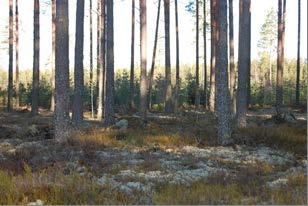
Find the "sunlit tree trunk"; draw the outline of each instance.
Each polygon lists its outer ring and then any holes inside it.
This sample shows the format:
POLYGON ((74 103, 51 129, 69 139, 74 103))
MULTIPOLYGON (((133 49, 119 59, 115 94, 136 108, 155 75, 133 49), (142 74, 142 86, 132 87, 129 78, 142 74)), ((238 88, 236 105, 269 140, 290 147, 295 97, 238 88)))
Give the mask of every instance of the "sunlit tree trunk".
POLYGON ((32 95, 32 101, 31 114, 34 115, 38 114, 38 110, 39 92, 39 77, 40 57, 40 21, 39 14, 40 16, 39 0, 34 0, 34 37, 33 41, 34 45, 33 44, 34 49, 33 54, 33 76, 32 95))
POLYGON ((8 96, 7 109, 9 113, 13 108, 12 101, 13 83, 13 0, 10 0, 9 3, 9 60, 8 79, 8 96))
POLYGON ((204 108, 207 108, 207 100, 208 102, 207 93, 207 43, 206 26, 206 0, 204 0, 203 7, 203 33, 204 49, 203 54, 204 52, 204 63, 203 67, 204 71, 204 97, 205 95, 204 104, 204 108))
POLYGON ((298 0, 298 30, 297 53, 297 65, 296 82, 296 105, 299 105, 300 101, 300 39, 301 25, 300 27, 301 21, 301 0, 298 0))
POLYGON ((150 73, 149 84, 149 108, 151 111, 152 105, 152 87, 154 75, 155 62, 156 56, 157 46, 158 36, 159 22, 160 14, 160 10, 161 0, 158 0, 158 8, 157 12, 156 25, 155 34, 154 43, 152 59, 151 69, 150 73))
POLYGON ((235 71, 234 52, 234 37, 233 18, 233 0, 229 0, 229 45, 230 43, 229 47, 230 65, 230 90, 231 106, 231 110, 232 114, 234 114, 236 109, 235 106, 235 84, 235 71))
POLYGON ((55 48, 56 50, 55 42, 56 26, 56 22, 55 24, 56 18, 56 5, 55 0, 52 0, 52 58, 51 62, 52 66, 51 79, 51 102, 50 111, 54 112, 55 106, 55 70, 55 48))
POLYGON ((200 101, 199 83, 199 0, 197 0, 195 1, 196 7, 196 75, 196 80, 195 97, 195 109, 197 110, 199 109, 200 101))
POLYGON ((55 60, 56 64, 55 79, 55 113, 54 117, 55 127, 55 140, 58 142, 66 142, 69 134, 69 28, 68 5, 68 0, 56 0, 56 45, 55 60))
POLYGON ((83 53, 84 47, 83 49, 84 37, 84 0, 77 0, 76 19, 76 23, 75 44, 75 59, 74 64, 75 62, 74 69, 74 95, 72 113, 72 118, 74 125, 78 127, 82 124, 83 118, 83 101, 84 81, 83 60, 83 53))
POLYGON ((130 108, 134 108, 135 107, 134 100, 135 93, 134 90, 134 57, 135 51, 134 53, 135 47, 135 0, 132 0, 132 10, 131 35, 131 57, 130 74, 130 108))
POLYGON ((15 87, 16 93, 16 109, 19 109, 20 104, 19 91, 19 17, 18 4, 18 0, 16 0, 15 3, 15 59, 16 79, 16 83, 15 87))
POLYGON ((91 113, 91 117, 93 120, 94 116, 94 86, 93 69, 93 17, 92 4, 92 0, 90 0, 90 7, 89 11, 90 19, 90 53, 90 95, 91 113))
POLYGON ((175 111, 178 111, 179 103, 179 97, 180 79, 180 70, 179 53, 179 33, 178 16, 178 2, 179 1, 175 0, 175 17, 176 41, 176 77, 175 94, 175 111))

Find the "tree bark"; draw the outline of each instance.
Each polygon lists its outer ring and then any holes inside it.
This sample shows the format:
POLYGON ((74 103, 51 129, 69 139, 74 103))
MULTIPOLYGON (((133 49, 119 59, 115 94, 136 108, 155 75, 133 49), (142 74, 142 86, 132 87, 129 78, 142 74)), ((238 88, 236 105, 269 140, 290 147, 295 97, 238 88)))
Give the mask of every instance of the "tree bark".
POLYGON ((106 101, 105 104, 104 123, 109 126, 110 125, 114 124, 115 119, 114 116, 114 34, 113 13, 113 0, 107 0, 107 26, 106 24, 107 29, 106 31, 107 37, 106 64, 106 92, 105 97, 106 101))
POLYGON ((32 95, 31 115, 37 115, 38 113, 39 90, 39 77, 40 57, 40 15, 39 0, 34 0, 34 35, 33 50, 34 48, 33 55, 33 76, 32 95))
POLYGON ((230 99, 228 85, 228 45, 227 41, 228 37, 227 26, 228 28, 227 17, 227 0, 218 0, 217 5, 217 30, 218 34, 217 45, 217 62, 216 77, 217 93, 216 102, 216 106, 218 125, 218 139, 221 145, 228 145, 232 143, 231 134, 231 126, 230 99))
POLYGON ((215 77, 216 63, 217 35, 217 24, 216 20, 217 6, 217 0, 212 0, 210 1, 211 13, 211 61, 210 80, 210 92, 209 107, 211 112, 215 112, 215 96, 216 90, 215 77))
POLYGON ((74 97, 73 101, 72 118, 74 125, 78 127, 82 124, 83 118, 83 101, 84 81, 83 60, 83 53, 84 47, 83 49, 84 37, 84 0, 77 0, 76 19, 76 23, 75 44, 75 59, 74 64, 75 62, 74 69, 74 97))
POLYGON ((204 104, 204 108, 207 108, 207 101, 208 103, 207 94, 208 96, 207 91, 207 43, 206 26, 206 0, 204 0, 203 7, 203 33, 204 49, 203 54, 204 52, 204 66, 203 64, 204 72, 204 97, 205 95, 204 104))
POLYGON ((91 113, 91 117, 93 120, 94 116, 94 86, 93 69, 93 17, 92 4, 92 0, 90 0, 90 7, 89 11, 90 19, 90 53, 90 95, 91 113))
POLYGON ((52 65, 51 82, 51 100, 50 111, 54 112, 55 106, 55 70, 55 52, 56 46, 55 46, 56 24, 56 5, 55 0, 52 0, 52 61, 52 65))
POLYGON ((68 0, 56 0, 56 49, 55 56, 56 60, 55 83, 55 113, 54 117, 55 127, 55 140, 58 142, 66 142, 69 135, 69 29, 68 4, 68 0))
POLYGON ((147 5, 146 0, 140 0, 140 46, 141 44, 140 51, 140 55, 141 69, 140 76, 141 74, 140 81, 140 107, 141 117, 144 123, 145 124, 146 124, 147 118, 147 78, 146 70, 147 64, 147 9, 147 5))
POLYGON ((249 74, 248 72, 250 67, 250 32, 251 28, 250 25, 251 17, 250 19, 251 14, 250 12, 251 0, 240 0, 239 9, 239 39, 242 41, 239 41, 239 51, 238 76, 237 99, 236 109, 237 115, 237 122, 238 126, 243 127, 247 126, 246 125, 247 101, 247 90, 249 74))
POLYGON ((100 56, 101 58, 100 49, 101 39, 100 35, 101 25, 101 0, 97 0, 97 42, 96 46, 97 58, 97 62, 96 79, 96 92, 97 96, 96 103, 97 112, 98 112, 99 104, 99 90, 100 72, 100 56))
POLYGON ((156 56, 157 45, 158 35, 159 26, 160 10, 161 0, 158 0, 158 8, 157 12, 156 25, 155 34, 154 43, 152 59, 151 69, 150 73, 149 84, 149 108, 151 111, 152 105, 152 87, 154 75, 155 62, 156 56))
POLYGON ((195 1, 196 5, 196 75, 196 80, 195 97, 195 109, 198 110, 199 110, 200 100, 199 83, 199 0, 197 0, 195 1))
POLYGON ((298 31, 297 48, 297 65, 296 82, 296 105, 299 105, 300 103, 300 41, 301 23, 301 0, 298 0, 298 31))
POLYGON ((18 0, 16 0, 15 3, 15 59, 16 79, 16 109, 19 109, 20 104, 19 83, 19 17, 18 4, 18 0))
POLYGON ((165 102, 165 112, 168 113, 172 113, 173 111, 172 93, 171 78, 171 72, 170 53, 170 0, 164 0, 164 5, 165 31, 165 79, 166 83, 165 102))
POLYGON ((13 108, 12 102, 13 84, 13 0, 10 0, 9 3, 9 59, 8 78, 8 96, 7 109, 10 113, 13 108))
POLYGON ((134 59, 135 41, 135 0, 132 0, 132 14, 131 37, 131 57, 130 74, 130 108, 134 108, 135 107, 134 100, 135 93, 134 90, 134 59))
POLYGON ((100 36, 99 34, 100 40, 99 38, 100 46, 99 58, 98 86, 98 103, 97 119, 101 121, 102 120, 104 111, 103 110, 104 105, 104 101, 105 79, 105 0, 101 0, 100 9, 101 7, 100 16, 100 36))
POLYGON ((179 33, 178 16, 178 2, 179 1, 175 0, 175 14, 176 38, 176 78, 175 95, 175 111, 178 111, 179 103, 179 98, 180 80, 180 70, 179 53, 179 33))
POLYGON ((233 0, 229 0, 229 45, 230 43, 229 47, 230 65, 230 90, 231 106, 231 110, 232 114, 235 114, 236 107, 235 104, 236 100, 235 102, 235 71, 234 52, 234 40, 233 15, 233 0))

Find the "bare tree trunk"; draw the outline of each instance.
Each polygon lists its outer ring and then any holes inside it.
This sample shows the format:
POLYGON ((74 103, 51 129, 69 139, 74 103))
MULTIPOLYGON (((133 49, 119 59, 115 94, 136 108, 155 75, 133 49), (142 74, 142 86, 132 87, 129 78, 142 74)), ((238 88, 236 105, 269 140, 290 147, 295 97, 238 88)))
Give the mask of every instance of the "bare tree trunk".
POLYGON ((227 16, 227 0, 218 0, 217 5, 218 10, 217 15, 217 30, 218 34, 217 45, 217 62, 216 77, 217 93, 216 102, 216 106, 218 125, 218 139, 221 145, 228 145, 232 143, 231 134, 231 122, 230 103, 230 99, 228 85, 228 45, 227 41, 228 37, 227 27, 228 29, 227 16))
POLYGON ((161 0, 158 0, 158 8, 157 13, 156 26, 155 35, 154 44, 152 60, 150 75, 149 82, 149 108, 151 111, 152 105, 152 87, 154 75, 155 62, 157 46, 158 34, 159 25, 160 11, 161 0))
POLYGON ((8 96, 7 109, 10 113, 13 108, 12 102, 13 84, 13 0, 10 0, 9 3, 9 62, 8 81, 8 96))
POLYGON ((84 80, 83 61, 83 57, 84 29, 84 0, 77 0, 76 19, 76 23, 75 44, 75 59, 74 64, 75 62, 74 69, 74 95, 72 113, 72 118, 74 125, 78 127, 82 124, 83 118, 83 102, 84 80))
POLYGON ((54 117, 55 127, 55 140, 58 142, 66 142, 69 135, 69 28, 68 5, 68 0, 56 0, 56 49, 55 56, 56 60, 55 83, 55 113, 54 117))
POLYGON ((141 69, 140 76, 141 74, 140 81, 140 110, 142 119, 144 123, 145 124, 146 124, 147 118, 147 78, 146 70, 147 64, 147 16, 147 5, 146 0, 141 0, 140 3, 140 46, 141 44, 140 51, 140 55, 141 69))
POLYGON ((114 116, 114 34, 113 13, 113 0, 107 0, 107 5, 106 3, 107 9, 107 26, 106 24, 107 30, 106 28, 107 36, 106 63, 106 89, 105 98, 106 98, 104 114, 104 122, 106 125, 110 125, 114 124, 115 119, 114 116))
POLYGON ((18 4, 18 0, 16 0, 15 3, 16 3, 15 6, 15 54, 16 78, 16 109, 19 109, 20 104, 19 91, 19 17, 18 4))
POLYGON ((211 57, 210 84, 210 99, 209 104, 210 110, 211 112, 215 112, 215 97, 216 89, 215 76, 216 64, 216 60, 217 32, 217 24, 216 20, 217 6, 217 0, 212 0, 210 1, 211 13, 211 57))
POLYGON ((296 105, 299 105, 300 101, 300 39, 301 25, 300 27, 301 21, 301 0, 298 0, 298 31, 297 48, 297 65, 296 82, 296 105))
POLYGON ((207 44, 206 27, 206 0, 204 0, 203 7, 203 33, 204 49, 204 66, 203 64, 204 70, 204 95, 205 97, 204 108, 207 108, 207 100, 208 102, 207 95, 207 44))
POLYGON ((165 103, 165 112, 168 113, 172 113, 173 111, 172 93, 171 78, 171 72, 170 53, 170 0, 164 0, 164 4, 165 30, 165 78, 166 84, 165 103))
POLYGON ((134 100, 135 93, 134 90, 134 59, 135 41, 135 0, 132 0, 132 22, 131 38, 131 57, 130 74, 130 108, 134 108, 135 107, 134 100))
POLYGON ((247 102, 247 86, 248 86, 247 82, 249 77, 250 59, 250 47, 251 41, 250 43, 251 17, 250 19, 251 14, 250 12, 251 0, 240 0, 239 9, 239 39, 242 41, 239 41, 239 56, 238 73, 237 102, 236 106, 237 118, 237 122, 240 127, 246 127, 247 102))
POLYGON ((52 65, 51 82, 51 102, 50 111, 54 112, 55 106, 55 70, 55 51, 56 47, 55 44, 56 38, 55 40, 56 28, 56 5, 55 0, 52 0, 52 61, 52 65))
POLYGON ((97 48, 96 46, 97 52, 97 63, 96 84, 96 92, 97 96, 96 103, 97 112, 98 112, 99 104, 99 90, 100 72, 100 56, 101 58, 100 49, 101 39, 100 35, 101 25, 101 0, 97 0, 97 48))
POLYGON ((93 14, 92 7, 92 0, 90 0, 90 7, 89 11, 90 13, 90 95, 91 113, 91 117, 93 120, 94 116, 94 90, 93 85, 94 87, 93 68, 93 17, 92 12, 93 14))
POLYGON ((232 114, 235 114, 236 110, 235 99, 235 70, 234 51, 234 40, 233 15, 233 0, 229 0, 229 40, 230 44, 229 46, 230 64, 230 90, 231 106, 231 110, 232 114))
POLYGON ((283 100, 283 94, 282 96, 283 90, 283 79, 284 59, 284 46, 285 26, 286 4, 286 0, 283 0, 283 6, 282 4, 282 0, 278 0, 278 48, 277 67, 277 77, 276 96, 276 104, 278 108, 282 106, 283 100), (283 8, 283 14, 282 11, 282 6, 283 8))
POLYGON ((199 0, 197 0, 195 1, 196 5, 196 75, 196 80, 195 97, 195 109, 198 110, 199 110, 200 100, 199 83, 199 0))
POLYGON ((40 21, 39 14, 40 16, 39 0, 34 0, 34 42, 33 63, 33 77, 32 96, 32 102, 31 113, 32 115, 36 115, 38 114, 38 110, 39 90, 39 77, 40 57, 40 21))
POLYGON ((105 0, 101 0, 100 9, 101 7, 100 16, 100 22, 101 20, 100 27, 100 41, 99 39, 100 45, 99 60, 98 85, 98 105, 97 118, 98 120, 102 120, 103 115, 104 97, 104 88, 105 88, 104 84, 105 74, 105 0))
POLYGON ((179 103, 179 99, 180 77, 180 72, 179 55, 179 33, 178 16, 178 4, 177 0, 175 0, 175 17, 176 35, 176 79, 175 96, 175 111, 178 111, 179 103))

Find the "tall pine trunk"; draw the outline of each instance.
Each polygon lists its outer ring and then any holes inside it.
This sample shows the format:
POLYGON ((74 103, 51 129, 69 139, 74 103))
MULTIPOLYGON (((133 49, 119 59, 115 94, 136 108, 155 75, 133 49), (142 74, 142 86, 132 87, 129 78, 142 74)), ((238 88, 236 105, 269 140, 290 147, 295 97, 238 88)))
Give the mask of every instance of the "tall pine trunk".
POLYGON ((16 91, 16 109, 19 109, 20 104, 19 85, 19 17, 18 4, 18 0, 16 0, 15 3, 15 59, 16 79, 16 83, 15 87, 16 91))
POLYGON ((56 36, 55 38, 56 32, 56 4, 55 0, 52 0, 52 64, 51 81, 51 100, 50 111, 54 112, 55 106, 55 70, 55 53, 56 45, 55 47, 56 36))
POLYGON ((113 0, 107 0, 106 9, 107 7, 107 23, 106 28, 107 26, 106 32, 107 36, 106 37, 107 39, 106 44, 107 42, 106 53, 106 87, 105 100, 106 98, 105 104, 104 117, 104 121, 106 125, 111 125, 113 124, 115 120, 114 113, 114 96, 115 91, 114 84, 114 34, 113 13, 113 0))
POLYGON ((165 80, 166 84, 165 101, 165 112, 167 113, 171 113, 173 112, 172 97, 171 75, 171 71, 170 54, 170 0, 164 0, 164 13, 165 33, 165 80))
POLYGON ((227 9, 227 0, 218 0, 217 5, 217 30, 218 34, 217 45, 217 63, 216 76, 217 94, 216 101, 216 106, 218 125, 218 139, 221 145, 227 145, 232 143, 231 134, 231 126, 230 99, 228 85, 228 36, 227 9))
POLYGON ((10 113, 13 108, 12 102, 13 84, 13 0, 10 0, 9 3, 9 59, 8 78, 8 96, 7 109, 10 113))
POLYGON ((300 101, 300 41, 301 23, 301 0, 298 0, 298 31, 297 48, 297 65, 296 82, 296 105, 299 105, 300 101))
POLYGON ((39 76, 40 56, 40 21, 39 14, 40 16, 39 0, 34 0, 34 35, 33 50, 34 48, 33 55, 33 75, 32 94, 32 103, 31 114, 34 115, 38 114, 39 91, 39 76))
POLYGON ((83 53, 84 47, 83 49, 84 37, 84 0, 77 0, 76 18, 75 45, 74 78, 74 95, 72 113, 72 118, 74 125, 78 127, 82 124, 83 118, 83 101, 84 81, 83 60, 83 53))
POLYGON ((215 98, 216 88, 215 77, 216 63, 217 35, 217 24, 216 20, 217 12, 217 0, 212 0, 210 1, 211 15, 211 61, 210 80, 210 92, 209 107, 211 112, 215 112, 215 98))
POLYGON ((93 21, 92 0, 90 0, 90 7, 89 11, 90 19, 90 32, 89 30, 90 36, 90 95, 91 117, 93 120, 94 116, 94 85, 93 68, 93 21))
POLYGON ((141 44, 140 51, 140 62, 141 67, 140 76, 140 107, 141 117, 144 124, 146 124, 147 118, 147 74, 146 70, 147 64, 147 4, 146 0, 140 0, 140 46, 141 44))
POLYGON ((238 83, 236 107, 237 117, 237 122, 240 127, 246 127, 247 102, 247 88, 248 84, 247 84, 249 76, 250 64, 250 43, 251 17, 250 19, 251 14, 250 12, 251 0, 240 0, 239 9, 239 39, 242 41, 239 41, 239 53, 238 73, 238 83))
POLYGON ((179 53, 179 33, 178 16, 178 2, 179 1, 175 0, 175 17, 176 41, 176 77, 175 94, 175 111, 178 111, 179 103, 179 98, 180 80, 180 70, 179 53))
POLYGON ((160 10, 161 0, 158 0, 158 6, 156 22, 155 36, 154 41, 153 53, 152 57, 152 61, 150 73, 149 84, 149 108, 151 111, 152 107, 152 89, 154 74, 155 63, 157 47, 158 35, 159 26, 160 10))
POLYGON ((204 97, 205 95, 204 102, 204 108, 207 108, 207 103, 208 101, 207 94, 208 96, 207 91, 207 43, 206 26, 206 0, 204 0, 203 7, 203 33, 204 49, 203 54, 204 52, 204 63, 203 67, 204 71, 204 97))
POLYGON ((135 0, 132 0, 132 14, 131 31, 131 56, 130 73, 130 108, 134 108, 135 107, 134 100, 135 93, 134 88, 134 63, 135 59, 134 57, 135 51, 134 53, 135 47, 135 0))
POLYGON ((235 114, 236 107, 235 102, 236 102, 235 93, 235 71, 234 52, 234 37, 233 18, 233 0, 229 0, 229 45, 230 43, 229 47, 230 65, 230 90, 231 106, 231 110, 232 114, 235 114))
POLYGON ((195 109, 198 110, 199 110, 200 100, 199 83, 199 0, 197 0, 195 1, 196 7, 196 75, 195 73, 196 79, 195 97, 195 109))
POLYGON ((54 117, 55 127, 55 140, 58 142, 66 142, 69 135, 69 27, 68 4, 68 0, 56 0, 56 45, 55 60, 56 64, 55 79, 55 113, 54 117))
POLYGON ((101 36, 100 38, 101 22, 101 0, 97 0, 97 36, 96 53, 96 62, 97 66, 96 73, 96 92, 97 96, 96 103, 97 112, 98 112, 99 104, 99 88, 100 70, 100 56, 101 58, 100 52, 101 36))

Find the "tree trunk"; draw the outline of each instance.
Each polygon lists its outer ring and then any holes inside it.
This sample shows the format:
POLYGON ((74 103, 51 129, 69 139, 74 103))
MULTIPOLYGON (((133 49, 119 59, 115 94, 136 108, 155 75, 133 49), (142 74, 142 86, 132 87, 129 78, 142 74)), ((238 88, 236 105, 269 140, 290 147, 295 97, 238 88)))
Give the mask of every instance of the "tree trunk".
POLYGON ((100 40, 99 38, 100 46, 99 58, 98 86, 98 102, 97 100, 98 107, 97 118, 98 120, 102 120, 103 115, 104 97, 104 91, 105 87, 104 83, 105 75, 105 0, 101 0, 100 9, 101 7, 100 16, 100 36, 99 34, 100 40))
POLYGON ((40 56, 40 21, 39 14, 40 16, 39 0, 34 0, 34 40, 33 63, 33 76, 32 95, 32 104, 31 113, 32 115, 36 115, 38 114, 38 110, 39 90, 39 76, 40 56))
POLYGON ((167 113, 171 113, 173 112, 172 97, 171 75, 171 71, 170 54, 170 0, 164 0, 164 15, 165 21, 164 19, 165 27, 165 79, 166 83, 165 102, 165 112, 167 113))
POLYGON ((19 91, 19 17, 18 4, 18 0, 16 0, 15 3, 16 3, 15 6, 15 59, 16 65, 15 63, 16 71, 16 90, 16 109, 19 109, 20 104, 19 91))
POLYGON ((195 1, 196 5, 196 75, 196 80, 195 97, 195 109, 198 110, 199 110, 200 101, 199 84, 199 0, 197 0, 195 1))
POLYGON ((68 0, 56 0, 56 49, 55 56, 56 60, 55 83, 55 113, 54 117, 55 125, 55 140, 58 142, 66 142, 69 135, 69 28, 68 5, 68 0))
POLYGON ((152 87, 154 75, 155 62, 157 46, 158 34, 159 25, 160 11, 161 0, 158 0, 158 8, 157 13, 156 26, 155 35, 154 44, 152 60, 150 75, 149 82, 149 108, 151 111, 152 105, 152 87))
POLYGON ((236 107, 235 102, 235 71, 234 52, 234 32, 233 23, 233 0, 229 0, 229 40, 230 44, 229 46, 230 64, 230 90, 231 106, 231 110, 232 114, 235 114, 236 107))
POLYGON ((55 24, 56 18, 56 5, 55 0, 52 0, 52 65, 51 82, 51 102, 50 111, 54 112, 55 106, 55 96, 54 98, 55 92, 55 48, 56 50, 55 42, 56 26, 56 22, 55 24))
POLYGON ((217 45, 217 64, 216 75, 217 91, 216 104, 217 117, 218 123, 218 139, 221 145, 226 145, 232 143, 231 134, 231 126, 230 99, 228 85, 228 41, 227 43, 228 36, 227 27, 228 29, 227 16, 227 0, 218 0, 217 5, 218 10, 217 17, 217 30, 218 34, 217 45))
POLYGON ((134 90, 134 61, 135 37, 135 0, 132 0, 132 14, 131 37, 131 57, 130 74, 130 108, 134 108, 135 107, 134 100, 135 93, 134 90))
POLYGON ((115 119, 114 116, 114 63, 114 34, 113 13, 113 0, 107 0, 107 23, 106 28, 107 34, 106 39, 107 37, 106 64, 106 87, 105 100, 106 98, 104 116, 105 120, 104 121, 107 126, 114 124, 115 119))
POLYGON ((93 120, 94 116, 94 88, 93 67, 93 17, 92 12, 93 14, 92 7, 92 0, 90 0, 90 7, 89 11, 90 19, 90 53, 90 95, 91 113, 91 117, 93 120))
POLYGON ((178 111, 179 104, 179 100, 180 78, 180 71, 179 54, 179 33, 178 16, 178 4, 177 0, 175 0, 175 14, 176 38, 176 78, 175 95, 175 111, 178 111))
POLYGON ((284 35, 285 30, 285 26, 286 4, 286 0, 283 0, 283 6, 282 4, 282 0, 278 0, 278 51, 277 56, 278 54, 277 61, 277 77, 276 96, 276 104, 278 108, 282 106, 283 100, 283 94, 282 96, 283 90, 283 78, 284 58, 284 39, 285 33, 284 35))
POLYGON ((10 113, 13 108, 12 102, 13 84, 13 0, 10 0, 9 3, 9 62, 8 81, 8 96, 7 109, 10 113))
POLYGON ((208 102, 207 95, 207 44, 206 27, 206 1, 204 0, 203 7, 203 33, 204 49, 204 66, 203 64, 204 70, 204 97, 205 95, 204 104, 204 108, 207 108, 207 100, 208 102))
POLYGON ((251 23, 250 25, 251 17, 250 19, 251 14, 250 12, 251 0, 240 0, 239 9, 239 39, 242 41, 239 41, 239 52, 238 77, 237 102, 236 106, 237 118, 237 122, 240 127, 246 127, 247 100, 247 90, 249 74, 248 72, 250 67, 250 37, 251 23))
POLYGON ((300 37, 301 25, 300 27, 301 21, 301 0, 298 0, 298 31, 297 48, 297 65, 296 82, 296 105, 298 106, 300 102, 300 37))
POLYGON ((78 127, 82 124, 83 118, 83 102, 84 80, 83 61, 83 57, 84 29, 84 0, 77 0, 76 17, 76 23, 75 44, 75 59, 74 64, 75 62, 74 69, 74 97, 73 101, 72 118, 74 125, 78 127))
POLYGON ((141 64, 140 81, 140 107, 141 117, 144 123, 146 125, 147 117, 147 76, 146 71, 147 63, 147 15, 146 0, 141 0, 140 3, 140 46, 141 44, 140 51, 140 60, 141 64))
POLYGON ((97 42, 96 46, 97 52, 97 62, 96 85, 96 92, 97 96, 96 105, 97 111, 98 113, 99 103, 99 90, 100 72, 100 56, 101 58, 100 50, 101 36, 100 38, 101 22, 101 0, 97 0, 97 42))
POLYGON ((217 0, 212 0, 210 1, 211 15, 211 57, 210 84, 210 96, 209 107, 211 112, 215 112, 215 95, 216 91, 215 76, 216 64, 216 60, 217 32, 217 24, 216 20, 217 10, 217 0))

